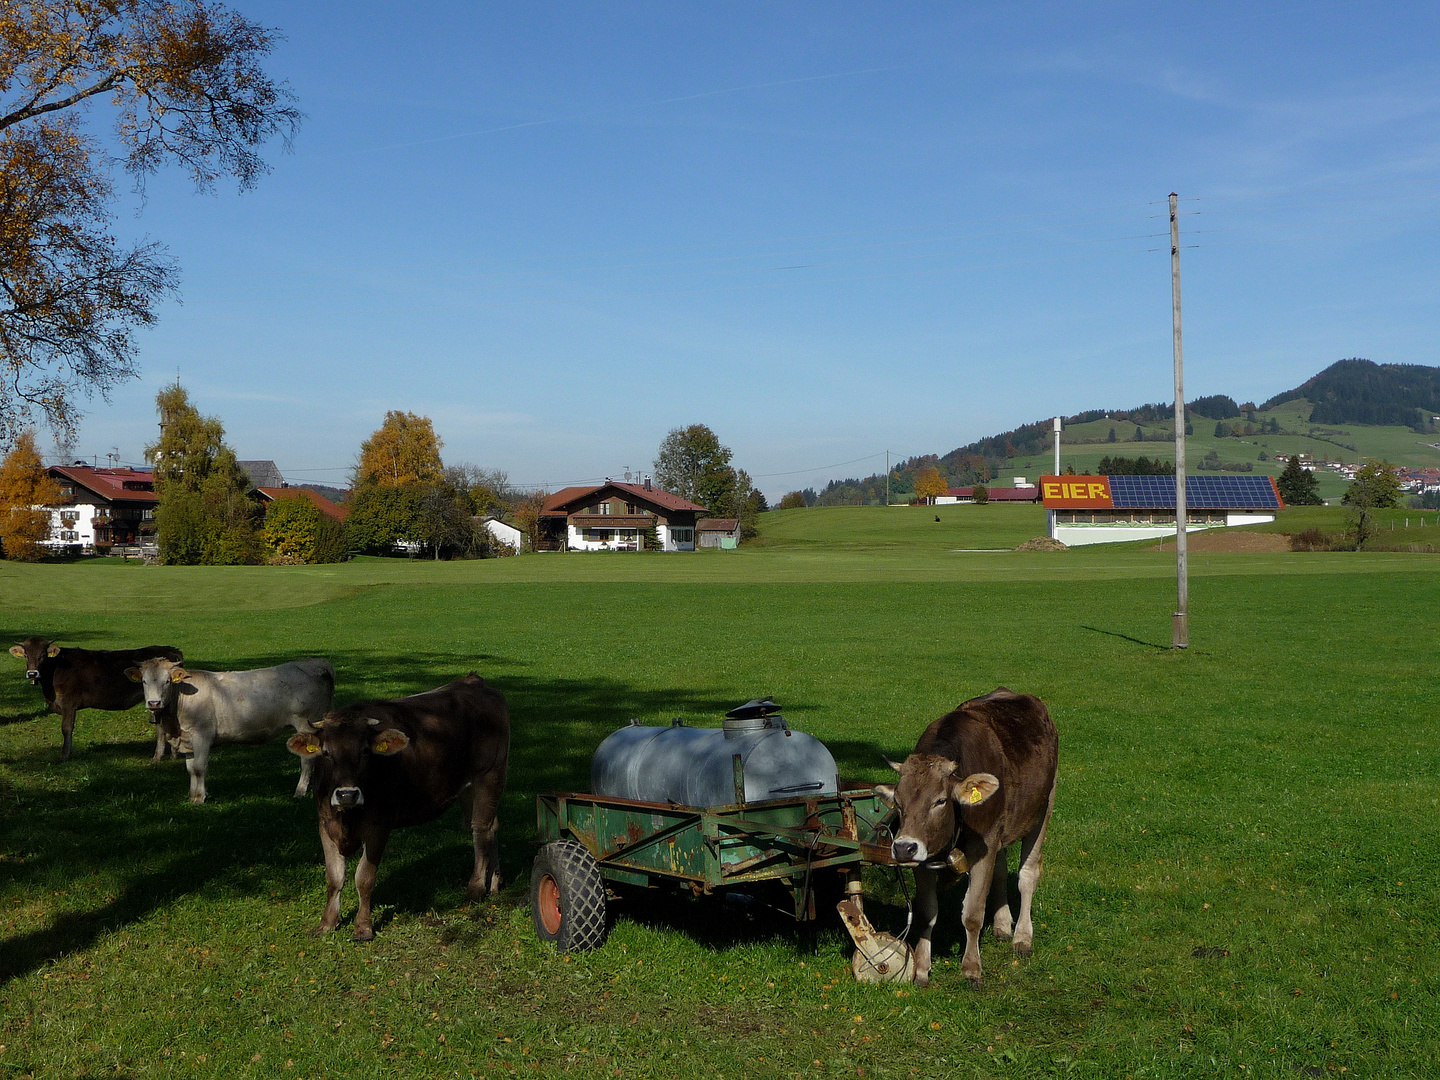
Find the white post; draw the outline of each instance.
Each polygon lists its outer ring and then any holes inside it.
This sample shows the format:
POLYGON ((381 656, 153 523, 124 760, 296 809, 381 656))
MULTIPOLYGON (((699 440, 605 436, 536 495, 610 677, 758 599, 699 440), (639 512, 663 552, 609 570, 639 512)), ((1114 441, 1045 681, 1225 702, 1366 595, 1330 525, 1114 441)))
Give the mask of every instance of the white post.
POLYGON ((1062 425, 1061 417, 1056 416, 1053 421, 1054 439, 1054 474, 1059 475, 1061 470, 1060 451, 1060 440, 1062 425))

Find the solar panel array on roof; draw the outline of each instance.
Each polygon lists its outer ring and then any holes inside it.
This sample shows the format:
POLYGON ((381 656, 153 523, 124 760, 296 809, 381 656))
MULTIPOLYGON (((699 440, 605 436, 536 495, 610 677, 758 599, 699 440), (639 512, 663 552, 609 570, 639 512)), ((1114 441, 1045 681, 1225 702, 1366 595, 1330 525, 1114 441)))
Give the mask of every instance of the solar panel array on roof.
MULTIPOLYGON (((1215 476, 1186 476, 1187 505, 1188 509, 1277 509, 1281 506, 1270 476, 1219 475, 1215 476)), ((1175 476, 1112 476, 1108 478, 1114 507, 1118 509, 1173 509, 1176 504, 1175 476)))

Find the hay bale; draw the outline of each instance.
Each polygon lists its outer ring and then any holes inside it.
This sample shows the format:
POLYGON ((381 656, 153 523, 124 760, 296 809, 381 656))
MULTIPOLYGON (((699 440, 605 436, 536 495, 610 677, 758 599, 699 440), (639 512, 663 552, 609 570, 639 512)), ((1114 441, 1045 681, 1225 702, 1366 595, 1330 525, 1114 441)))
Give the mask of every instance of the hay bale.
POLYGON ((1013 550, 1020 551, 1068 551, 1068 546, 1058 540, 1045 536, 1039 536, 1021 544, 1013 550))

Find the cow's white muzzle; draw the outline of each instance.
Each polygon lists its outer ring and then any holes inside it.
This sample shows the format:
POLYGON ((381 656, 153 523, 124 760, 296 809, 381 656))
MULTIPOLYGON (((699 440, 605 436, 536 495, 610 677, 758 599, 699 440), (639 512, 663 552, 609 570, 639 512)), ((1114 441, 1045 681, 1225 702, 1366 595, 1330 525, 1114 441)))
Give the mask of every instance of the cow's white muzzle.
POLYGON ((333 789, 330 801, 332 806, 340 809, 364 806, 364 799, 363 792, 357 787, 341 787, 333 789))

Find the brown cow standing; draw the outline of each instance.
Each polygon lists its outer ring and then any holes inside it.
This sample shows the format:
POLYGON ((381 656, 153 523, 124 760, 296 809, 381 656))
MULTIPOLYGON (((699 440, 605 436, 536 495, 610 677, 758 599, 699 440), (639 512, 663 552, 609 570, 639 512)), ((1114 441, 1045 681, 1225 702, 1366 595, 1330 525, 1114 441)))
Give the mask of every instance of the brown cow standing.
POLYGON ((967 939, 961 972, 978 988, 982 983, 979 941, 985 918, 987 894, 996 908, 992 929, 997 939, 1013 938, 1012 951, 1028 956, 1033 946, 1032 899, 1041 875, 1043 842, 1054 802, 1059 736, 1042 701, 1000 687, 985 697, 971 699, 929 726, 904 764, 891 763, 901 777, 897 784, 876 789, 901 812, 891 849, 895 861, 915 867, 916 903, 920 937, 915 949, 916 983, 927 986, 931 967, 931 937, 938 913, 938 885, 953 884, 968 865, 969 879, 961 911, 967 939), (1021 903, 1018 921, 1012 924, 1008 898, 1008 846, 1021 841, 1019 880, 1021 903))
MULTIPOLYGON (((126 676, 126 670, 152 658, 161 657, 178 663, 183 662, 183 653, 178 649, 166 646, 152 646, 135 649, 109 651, 62 647, 43 637, 33 636, 12 646, 9 653, 26 661, 26 675, 32 684, 39 684, 50 708, 62 717, 62 762, 71 758, 76 712, 80 709, 96 709, 104 711, 124 711, 142 703, 144 689, 126 676)), ((172 714, 158 716, 155 760, 161 760, 167 745, 167 734, 176 734, 172 714)))
POLYGON ((337 927, 348 856, 361 852, 354 878, 359 898, 353 937, 359 942, 373 939, 371 896, 381 859, 392 830, 433 821, 458 799, 465 801, 474 843, 474 867, 468 890, 472 898, 500 889, 496 816, 507 773, 510 729, 506 699, 473 673, 439 688, 403 699, 364 701, 326 714, 313 733, 298 733, 286 743, 293 753, 316 762, 311 785, 319 811, 319 830, 326 865, 327 899, 318 934, 337 927))

